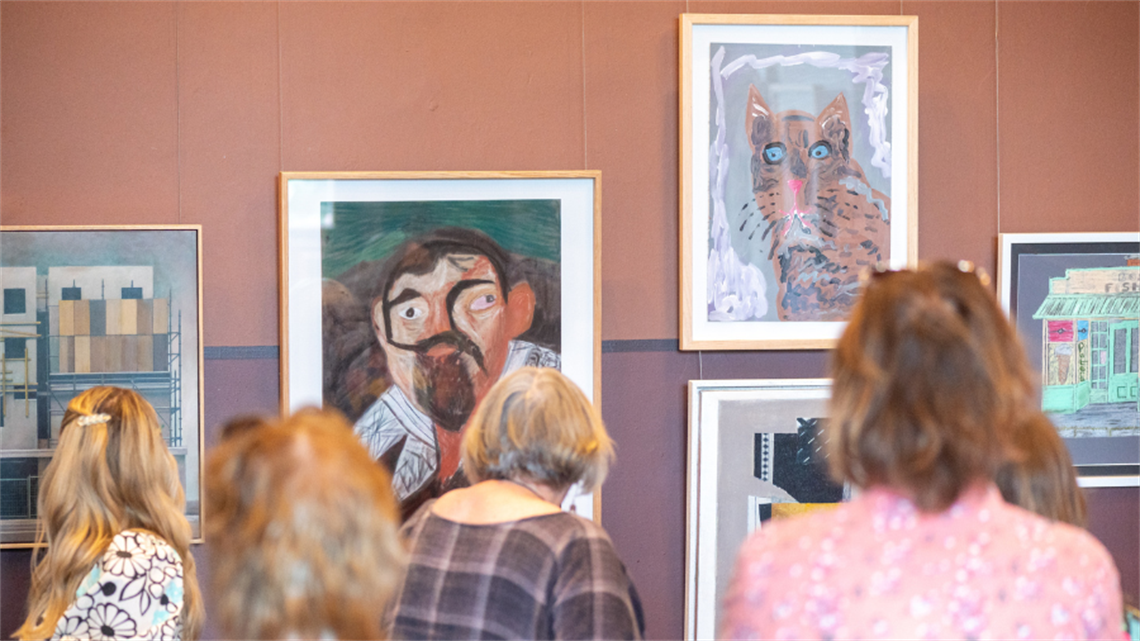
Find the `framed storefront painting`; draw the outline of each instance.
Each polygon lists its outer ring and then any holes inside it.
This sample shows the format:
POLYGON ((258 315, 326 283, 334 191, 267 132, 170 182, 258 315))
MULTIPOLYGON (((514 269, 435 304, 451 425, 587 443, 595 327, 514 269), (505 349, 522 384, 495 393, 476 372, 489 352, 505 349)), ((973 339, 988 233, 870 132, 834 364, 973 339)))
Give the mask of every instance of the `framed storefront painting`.
MULTIPOLYGON (((280 175, 281 383, 283 412, 314 405, 337 408, 347 416, 374 457, 393 471, 393 488, 406 514, 430 497, 466 482, 458 457, 458 437, 482 395, 503 374, 526 365, 558 367, 596 403, 600 402, 600 172, 285 172, 280 175)), ((588 494, 567 501, 578 513, 598 518, 601 503, 588 494)))
POLYGON ((1083 486, 1140 486, 1140 273, 1140 232, 1120 233, 1036 233, 1000 235, 999 291, 1003 306, 1019 330, 1030 362, 1039 373, 1042 405, 1067 444, 1083 486))
POLYGON ((681 16, 680 108, 681 350, 830 348, 838 337, 858 292, 859 273, 879 263, 899 268, 917 261, 917 18, 913 16, 685 15, 681 16))
POLYGON ((175 459, 186 498, 186 513, 194 539, 201 539, 200 490, 203 436, 201 227, 196 225, 130 226, 52 226, 0 227, 0 287, 3 291, 0 332, 0 547, 29 547, 35 542, 39 482, 58 442, 62 418, 70 400, 93 386, 110 385, 131 389, 142 395, 156 410, 164 439, 175 459))
POLYGON ((824 460, 810 453, 818 451, 823 442, 822 423, 827 417, 830 383, 829 379, 772 379, 764 380, 695 380, 689 382, 685 639, 715 639, 718 605, 722 604, 737 552, 747 536, 773 519, 828 508, 850 497, 848 489, 829 480, 824 460))

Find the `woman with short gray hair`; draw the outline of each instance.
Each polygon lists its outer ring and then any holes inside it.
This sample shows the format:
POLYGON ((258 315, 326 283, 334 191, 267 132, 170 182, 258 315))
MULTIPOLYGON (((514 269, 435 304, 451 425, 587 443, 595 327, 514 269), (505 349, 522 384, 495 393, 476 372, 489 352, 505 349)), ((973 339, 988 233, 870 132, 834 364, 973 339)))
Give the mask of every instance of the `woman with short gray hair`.
POLYGON ((560 509, 570 489, 579 484, 588 492, 602 485, 614 449, 598 413, 578 388, 556 369, 522 368, 499 381, 488 393, 463 436, 462 464, 473 485, 450 492, 424 505, 401 530, 409 545, 410 563, 392 610, 392 637, 399 639, 467 639, 490 638, 531 639, 641 639, 645 628, 637 593, 608 536, 596 523, 560 509))

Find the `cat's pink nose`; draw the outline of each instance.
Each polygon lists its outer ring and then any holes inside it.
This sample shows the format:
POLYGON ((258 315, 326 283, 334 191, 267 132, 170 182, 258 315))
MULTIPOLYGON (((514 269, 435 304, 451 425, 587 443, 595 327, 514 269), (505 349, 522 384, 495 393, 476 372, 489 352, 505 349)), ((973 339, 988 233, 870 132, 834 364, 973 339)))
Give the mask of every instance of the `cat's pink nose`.
POLYGON ((793 193, 793 197, 797 196, 802 189, 803 181, 798 179, 794 179, 786 181, 793 193))

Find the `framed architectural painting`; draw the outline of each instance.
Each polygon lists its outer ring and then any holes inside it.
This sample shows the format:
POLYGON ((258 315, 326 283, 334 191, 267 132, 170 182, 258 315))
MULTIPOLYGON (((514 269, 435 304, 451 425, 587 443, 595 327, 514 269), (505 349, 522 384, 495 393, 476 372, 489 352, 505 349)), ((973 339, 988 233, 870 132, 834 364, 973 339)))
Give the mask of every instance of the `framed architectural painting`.
POLYGON ((90 388, 104 384, 128 388, 140 393, 156 410, 167 445, 178 463, 180 479, 186 494, 186 510, 195 538, 200 538, 200 494, 203 411, 202 390, 201 227, 196 225, 166 225, 158 226, 0 227, 0 286, 4 293, 0 330, 0 547, 25 547, 34 544, 39 483, 58 443, 62 418, 70 399, 90 388))
MULTIPOLYGON (((336 408, 346 415, 373 456, 393 472, 393 488, 406 515, 425 499, 466 482, 458 457, 459 436, 480 399, 503 374, 527 365, 558 367, 597 404, 600 390, 600 172, 282 173, 280 177, 281 383, 283 412, 314 404, 336 408)), ((574 510, 586 516, 599 515, 599 505, 587 494, 573 501, 574 510)))
POLYGON ((799 349, 832 347, 858 294, 860 272, 879 263, 899 268, 917 261, 917 16, 681 15, 680 109, 681 349, 799 349))
POLYGON ((820 451, 824 441, 819 427, 826 418, 831 382, 826 379, 781 379, 772 380, 695 380, 689 382, 686 596, 685 639, 716 639, 716 613, 723 600, 737 552, 748 535, 774 519, 818 509, 828 509, 849 496, 845 488, 830 481, 820 451))
POLYGON ((1084 486, 1140 485, 1140 351, 1140 232, 1119 233, 1070 233, 1000 234, 999 290, 1003 307, 1009 313, 1024 342, 1029 361, 1040 374, 1042 405, 1065 441, 1084 486))

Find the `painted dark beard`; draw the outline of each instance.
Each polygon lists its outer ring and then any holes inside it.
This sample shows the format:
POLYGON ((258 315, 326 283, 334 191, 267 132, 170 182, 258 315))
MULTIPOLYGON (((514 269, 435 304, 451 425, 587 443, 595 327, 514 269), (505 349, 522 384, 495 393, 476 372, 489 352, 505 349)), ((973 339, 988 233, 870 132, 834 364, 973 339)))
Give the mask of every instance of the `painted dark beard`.
POLYGON ((440 357, 433 357, 423 353, 417 354, 417 365, 414 375, 414 388, 417 402, 437 425, 446 430, 456 432, 460 430, 467 421, 476 406, 476 397, 473 383, 463 360, 463 352, 456 351, 440 357))

